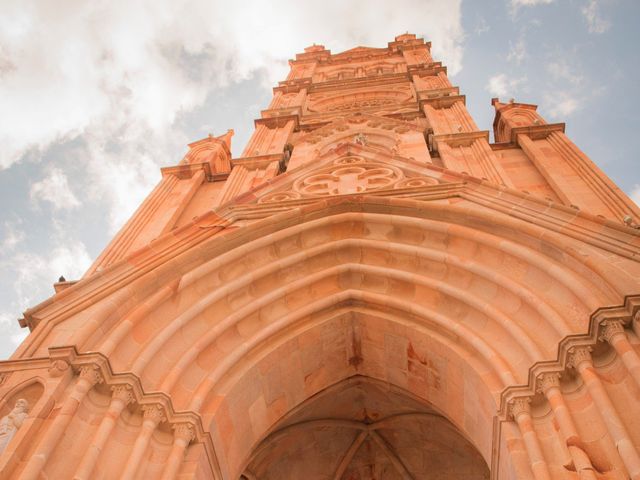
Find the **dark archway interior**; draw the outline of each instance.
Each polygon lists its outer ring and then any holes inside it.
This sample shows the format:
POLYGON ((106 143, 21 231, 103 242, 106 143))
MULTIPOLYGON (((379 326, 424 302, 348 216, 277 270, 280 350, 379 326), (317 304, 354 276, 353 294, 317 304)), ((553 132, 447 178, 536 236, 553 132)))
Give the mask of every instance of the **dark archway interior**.
POLYGON ((254 449, 243 477, 248 480, 317 479, 345 480, 444 479, 480 480, 489 478, 489 470, 479 452, 460 433, 451 422, 424 403, 402 390, 385 383, 361 376, 354 376, 312 397, 284 418, 260 444, 254 449))

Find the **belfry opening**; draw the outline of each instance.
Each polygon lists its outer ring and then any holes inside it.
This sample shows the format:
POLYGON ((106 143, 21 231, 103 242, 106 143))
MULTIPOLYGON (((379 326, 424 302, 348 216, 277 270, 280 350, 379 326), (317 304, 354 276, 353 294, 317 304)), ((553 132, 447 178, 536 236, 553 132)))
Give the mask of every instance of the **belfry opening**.
POLYGON ((20 323, 31 332, 10 360, 0 362, 0 474, 2 478, 286 480, 487 479, 640 480, 640 210, 565 134, 565 124, 547 122, 532 104, 494 99, 493 135, 479 128, 467 110, 463 93, 448 80, 446 67, 431 57, 431 44, 407 32, 381 48, 358 47, 336 54, 317 44, 296 55, 239 158, 231 155, 232 130, 193 142, 182 160, 161 170, 162 179, 81 279, 57 283, 55 296, 26 311, 20 323))

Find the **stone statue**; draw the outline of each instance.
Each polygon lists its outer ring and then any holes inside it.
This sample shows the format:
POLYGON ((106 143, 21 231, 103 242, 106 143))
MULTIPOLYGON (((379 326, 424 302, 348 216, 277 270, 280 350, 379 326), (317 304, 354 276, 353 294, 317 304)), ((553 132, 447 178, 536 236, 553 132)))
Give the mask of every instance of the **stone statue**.
POLYGON ((0 420, 0 453, 2 453, 6 448, 8 444, 14 436, 17 431, 22 425, 28 413, 28 408, 29 406, 27 400, 18 398, 12 411, 1 419, 0 420))

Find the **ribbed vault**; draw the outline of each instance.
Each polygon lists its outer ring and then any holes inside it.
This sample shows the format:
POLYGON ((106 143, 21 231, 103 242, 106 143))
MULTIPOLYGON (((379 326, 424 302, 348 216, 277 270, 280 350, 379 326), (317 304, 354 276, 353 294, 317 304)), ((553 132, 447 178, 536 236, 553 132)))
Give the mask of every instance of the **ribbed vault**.
POLYGON ((244 478, 265 480, 293 478, 341 480, 397 479, 440 479, 463 478, 467 480, 488 479, 489 471, 481 456, 444 417, 423 402, 404 391, 368 377, 354 376, 328 388, 310 398, 279 422, 272 433, 256 448, 244 473, 244 478))

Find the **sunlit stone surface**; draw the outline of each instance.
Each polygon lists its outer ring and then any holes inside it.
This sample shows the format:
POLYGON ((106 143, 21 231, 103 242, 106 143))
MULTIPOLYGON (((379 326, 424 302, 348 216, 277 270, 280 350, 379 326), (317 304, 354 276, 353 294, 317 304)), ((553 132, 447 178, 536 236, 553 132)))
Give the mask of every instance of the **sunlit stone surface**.
POLYGON ((495 99, 494 144, 467 113, 464 96, 448 80, 445 67, 431 57, 429 43, 405 33, 383 48, 358 47, 335 55, 316 44, 292 59, 289 77, 278 85, 240 159, 230 157, 231 132, 195 141, 179 164, 162 169, 162 180, 80 281, 57 283, 55 296, 25 312, 21 323, 32 332, 10 361, 0 362, 0 416, 5 434, 0 463, 1 478, 46 479, 380 480, 385 479, 640 479, 640 250, 639 209, 564 135, 564 124, 547 124, 532 105, 495 99))

